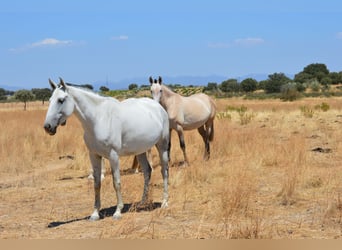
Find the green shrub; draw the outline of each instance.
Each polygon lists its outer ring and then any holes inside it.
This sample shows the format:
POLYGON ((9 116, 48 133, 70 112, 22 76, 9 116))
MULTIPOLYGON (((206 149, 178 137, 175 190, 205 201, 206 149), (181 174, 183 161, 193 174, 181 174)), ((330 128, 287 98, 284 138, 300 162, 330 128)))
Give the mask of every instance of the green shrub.
POLYGON ((314 110, 311 108, 307 106, 302 106, 300 107, 301 113, 305 116, 303 117, 312 118, 314 114, 314 110))
POLYGON ((317 110, 320 110, 324 112, 328 111, 330 108, 329 104, 328 104, 324 102, 322 102, 322 103, 315 106, 316 111, 317 110))
POLYGON ((281 87, 281 99, 285 101, 293 101, 299 98, 300 96, 300 94, 298 88, 298 84, 294 82, 291 82, 286 84, 281 87))

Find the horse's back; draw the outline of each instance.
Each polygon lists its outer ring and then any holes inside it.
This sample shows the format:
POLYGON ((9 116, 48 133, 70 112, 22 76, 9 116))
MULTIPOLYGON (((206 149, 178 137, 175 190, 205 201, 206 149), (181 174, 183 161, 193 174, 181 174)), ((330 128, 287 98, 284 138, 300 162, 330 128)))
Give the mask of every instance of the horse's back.
POLYGON ((124 114, 130 114, 131 116, 136 115, 138 115, 133 118, 138 118, 139 120, 143 120, 147 120, 143 122, 152 123, 160 123, 161 125, 162 126, 166 119, 167 122, 168 117, 166 112, 162 107, 160 104, 149 98, 130 98, 121 102, 122 106, 122 110, 126 113, 124 114))
POLYGON ((209 119, 213 119, 215 115, 215 105, 211 98, 205 94, 200 93, 198 94, 192 95, 188 97, 184 97, 182 102, 179 107, 180 115, 183 116, 183 123, 182 125, 184 129, 189 130, 197 128, 201 126, 206 123, 209 119))
POLYGON ((124 152, 124 154, 135 153, 141 153, 154 146, 156 143, 164 138, 168 138, 169 126, 168 116, 166 112, 160 104, 148 98, 131 98, 121 102, 121 108, 122 138, 124 147, 130 148, 130 152, 124 152))

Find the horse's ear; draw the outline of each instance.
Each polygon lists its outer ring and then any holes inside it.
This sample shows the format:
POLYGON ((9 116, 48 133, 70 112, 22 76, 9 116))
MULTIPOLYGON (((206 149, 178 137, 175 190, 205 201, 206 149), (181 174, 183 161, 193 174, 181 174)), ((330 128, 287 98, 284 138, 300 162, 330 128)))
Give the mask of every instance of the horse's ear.
POLYGON ((162 78, 163 77, 159 76, 158 81, 158 82, 161 86, 162 82, 162 78))
POLYGON ((61 77, 59 77, 60 81, 60 84, 64 90, 65 88, 66 90, 67 86, 64 81, 61 77))
POLYGON ((57 88, 57 86, 49 77, 49 82, 51 86, 52 90, 53 90, 57 88))
POLYGON ((149 79, 151 86, 153 83, 153 79, 151 75, 149 78, 149 79))

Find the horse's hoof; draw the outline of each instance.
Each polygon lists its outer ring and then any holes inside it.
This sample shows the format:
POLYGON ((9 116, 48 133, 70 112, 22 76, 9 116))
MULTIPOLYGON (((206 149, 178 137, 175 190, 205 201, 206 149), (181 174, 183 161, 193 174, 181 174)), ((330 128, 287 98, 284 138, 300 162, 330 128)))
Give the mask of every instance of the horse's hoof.
POLYGON ((113 219, 115 220, 119 220, 123 217, 122 216, 121 214, 116 214, 116 212, 113 216, 113 219))
POLYGON ((101 218, 97 215, 92 215, 91 217, 90 215, 89 221, 97 221, 101 218))
POLYGON ((163 201, 161 207, 162 208, 168 208, 168 202, 167 201, 163 201))

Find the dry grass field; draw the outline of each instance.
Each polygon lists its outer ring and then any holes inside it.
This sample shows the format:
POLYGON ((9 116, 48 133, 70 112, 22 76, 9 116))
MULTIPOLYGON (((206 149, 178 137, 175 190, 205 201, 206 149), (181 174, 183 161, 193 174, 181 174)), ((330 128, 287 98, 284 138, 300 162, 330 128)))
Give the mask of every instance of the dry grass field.
POLYGON ((0 104, 0 239, 79 239, 83 238, 140 239, 287 239, 317 238, 332 239, 342 237, 342 98, 326 98, 304 99, 293 102, 284 102, 277 100, 245 100, 237 98, 216 100, 219 113, 215 123, 215 137, 211 147, 211 159, 206 162, 202 161, 204 146, 197 131, 185 132, 185 138, 190 166, 181 168, 178 163, 183 159, 177 136, 174 132, 170 168, 169 208, 163 210, 158 206, 162 196, 162 181, 157 158, 154 150, 151 199, 154 205, 150 209, 136 210, 134 204, 142 198, 143 174, 134 174, 130 169, 133 157, 121 158, 122 187, 125 209, 121 220, 112 220, 112 216, 116 203, 109 167, 106 161, 107 174, 102 186, 102 219, 96 222, 86 221, 93 208, 93 182, 87 178, 90 167, 86 148, 82 138, 84 132, 73 115, 65 127, 60 127, 56 135, 52 137, 46 134, 42 128, 47 106, 40 103, 30 103, 26 112, 22 110, 22 104, 0 104))

